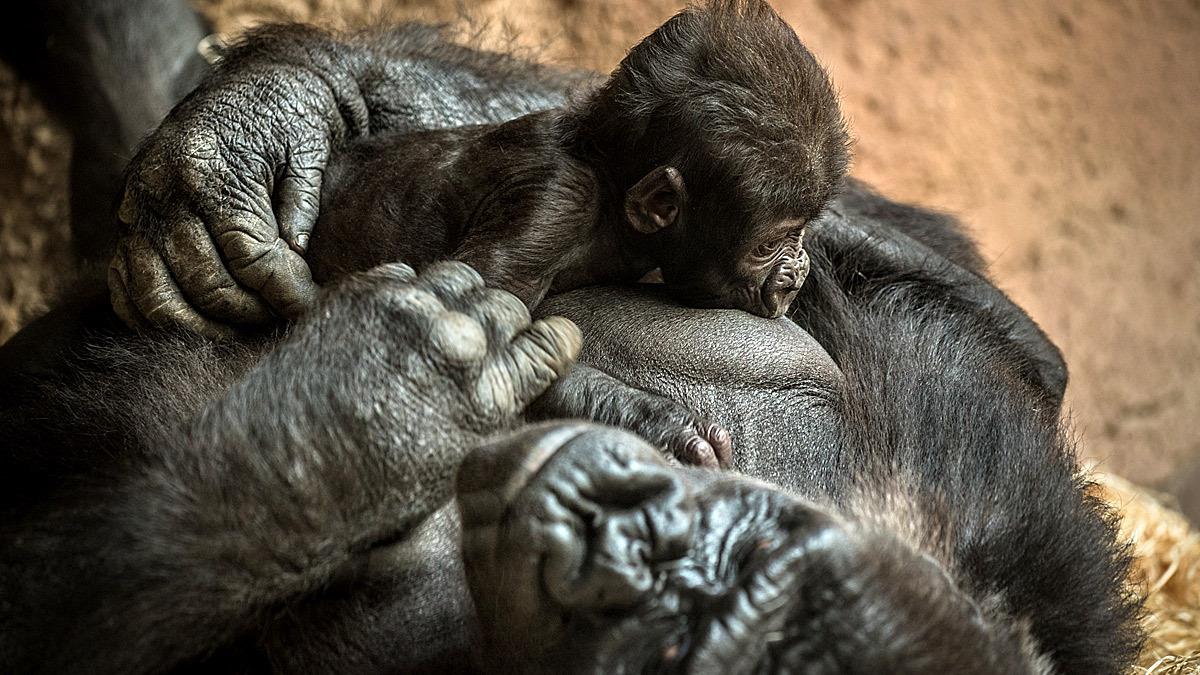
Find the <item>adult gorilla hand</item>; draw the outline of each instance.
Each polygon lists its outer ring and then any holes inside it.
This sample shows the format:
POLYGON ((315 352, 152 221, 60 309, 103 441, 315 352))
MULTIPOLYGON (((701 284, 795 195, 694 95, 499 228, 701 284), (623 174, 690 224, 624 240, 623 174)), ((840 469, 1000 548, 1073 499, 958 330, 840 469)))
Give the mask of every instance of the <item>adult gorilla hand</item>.
MULTIPOLYGON (((578 328, 567 318, 553 316, 533 321, 523 303, 510 293, 485 286, 482 277, 470 267, 459 262, 441 262, 416 275, 410 267, 395 262, 341 280, 326 294, 328 298, 295 330, 304 337, 287 344, 316 368, 316 362, 327 367, 333 380, 343 370, 358 380, 345 382, 341 390, 353 392, 354 417, 360 421, 376 413, 388 415, 390 423, 365 425, 383 431, 380 447, 394 446, 398 437, 421 444, 423 454, 446 442, 470 447, 468 441, 456 437, 463 433, 478 439, 515 423, 525 407, 571 367, 583 343, 578 328), (322 343, 353 344, 366 341, 364 348, 351 349, 355 364, 326 363, 322 343)), ((371 445, 370 439, 359 439, 361 447, 371 445)), ((465 454, 467 447, 455 447, 454 452, 465 454)), ((418 463, 430 460, 417 456, 418 463)))
POLYGON ((294 608, 323 626, 341 625, 338 610, 324 611, 330 588, 368 589, 372 576, 364 574, 374 548, 402 541, 453 496, 453 478, 462 459, 489 435, 519 423, 521 409, 569 368, 580 348, 580 333, 569 320, 553 317, 531 322, 521 303, 509 294, 485 287, 479 275, 463 264, 433 265, 418 276, 404 264, 385 265, 335 282, 278 345, 192 418, 165 425, 141 451, 94 473, 80 472, 79 498, 46 518, 20 517, 0 528, 5 591, 32 575, 49 578, 38 594, 18 593, 5 597, 4 672, 71 672, 84 663, 90 673, 168 672, 239 641, 241 636, 272 634, 281 609, 294 608), (38 618, 9 629, 11 611, 38 618), (58 611, 39 613, 34 607, 44 605, 58 611))
POLYGON ((300 48, 320 35, 299 27, 253 36, 226 54, 209 79, 172 111, 134 158, 128 170, 126 188, 118 216, 129 227, 109 271, 110 288, 116 313, 133 326, 175 325, 214 337, 233 334, 230 325, 267 323, 277 315, 292 319, 312 303, 317 289, 302 255, 318 213, 322 173, 332 149, 349 134, 359 133, 366 125, 366 113, 349 68, 336 62, 336 50, 329 50, 323 60, 300 48))

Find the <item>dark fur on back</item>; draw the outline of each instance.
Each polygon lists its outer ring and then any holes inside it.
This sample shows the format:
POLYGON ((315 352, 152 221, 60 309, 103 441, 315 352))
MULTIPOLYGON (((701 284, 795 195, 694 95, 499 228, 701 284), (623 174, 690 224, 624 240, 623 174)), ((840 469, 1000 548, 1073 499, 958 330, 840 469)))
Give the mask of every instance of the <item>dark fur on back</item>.
MULTIPOLYGON (((1093 493, 1078 467, 1070 436, 1046 403, 1049 398, 1023 368, 1028 358, 1022 345, 1008 338, 998 317, 964 298, 957 289, 923 272, 895 273, 867 266, 853 248, 823 246, 819 229, 809 247, 814 259, 809 302, 803 296, 794 317, 820 341, 845 373, 841 450, 823 470, 831 472, 820 484, 847 486, 830 494, 841 506, 869 522, 873 521, 944 563, 958 585, 978 602, 983 617, 1009 616, 1017 625, 1026 624, 1035 649, 1051 658, 1057 673, 1120 673, 1136 657, 1143 638, 1137 623, 1141 603, 1127 585, 1131 561, 1128 546, 1117 540, 1117 515, 1093 493)), ((913 230, 954 243, 957 239, 954 221, 930 213, 913 230)), ((879 206, 887 201, 869 194, 866 200, 879 206)))
POLYGON ((987 266, 970 235, 964 231, 963 224, 950 215, 880 197, 873 189, 853 178, 847 178, 848 189, 841 191, 835 209, 851 211, 879 222, 884 222, 934 250, 962 268, 981 276, 985 275, 987 266))

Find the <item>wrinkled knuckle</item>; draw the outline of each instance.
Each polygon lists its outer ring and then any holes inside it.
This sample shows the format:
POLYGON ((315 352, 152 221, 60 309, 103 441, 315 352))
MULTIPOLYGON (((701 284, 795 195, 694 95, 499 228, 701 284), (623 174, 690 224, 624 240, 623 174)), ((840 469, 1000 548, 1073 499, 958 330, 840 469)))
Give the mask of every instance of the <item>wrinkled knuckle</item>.
POLYGON ((421 281, 434 286, 441 290, 453 293, 464 292, 484 285, 483 279, 475 269, 464 263, 457 261, 442 261, 429 266, 420 276, 421 281))
POLYGON ((195 134, 186 138, 181 145, 176 171, 179 180, 186 189, 192 193, 205 193, 217 190, 224 170, 224 166, 219 141, 211 134, 195 134))
POLYGON ((161 261, 161 256, 151 241, 153 234, 138 231, 131 234, 121 240, 118 250, 128 268, 130 275, 144 274, 147 270, 154 269, 161 261))
POLYGON ((226 317, 231 317, 241 320, 249 320, 253 318, 243 308, 249 304, 251 299, 246 292, 242 290, 234 284, 213 275, 198 279, 192 279, 190 289, 196 305, 205 309, 208 313, 226 317))
POLYGON ((485 288, 479 303, 487 310, 487 314, 495 320, 511 327, 523 327, 529 325, 531 321, 531 317, 527 307, 519 298, 509 292, 494 288, 485 288))
POLYGON ((147 176, 140 174, 129 176, 117 210, 117 220, 124 225, 125 231, 147 234, 161 232, 164 228, 163 222, 158 214, 162 211, 162 201, 158 196, 167 194, 167 190, 157 190, 147 182, 147 176))
POLYGON ((514 368, 526 370, 518 380, 526 384, 526 391, 520 392, 524 395, 531 394, 544 387, 561 375, 574 360, 578 349, 572 346, 573 338, 568 330, 561 330, 559 326, 539 322, 515 339, 512 348, 517 355, 514 368))
POLYGON ((383 306, 392 318, 400 320, 423 319, 427 320, 445 313, 447 309, 435 295, 425 290, 410 286, 402 286, 386 285, 376 289, 372 296, 373 300, 383 306))
POLYGON ((319 177, 328 158, 329 152, 329 139, 322 133, 308 134, 298 143, 293 146, 289 152, 290 164, 289 168, 299 176, 309 177, 315 175, 319 177))
POLYGON ((157 275, 155 279, 143 279, 144 286, 136 291, 135 302, 146 319, 157 325, 168 325, 178 323, 183 312, 184 302, 163 278, 157 275))
POLYGON ((566 364, 574 361, 578 356, 582 346, 582 333, 575 323, 564 317, 552 316, 537 320, 527 333, 533 342, 538 345, 553 362, 557 363, 566 364))
POLYGON ((448 311, 434 317, 429 332, 429 340, 436 353, 449 363, 457 365, 465 365, 481 361, 487 353, 487 338, 479 322, 464 314, 452 311, 448 311))
POLYGON ((278 248, 274 242, 283 243, 272 234, 265 233, 259 228, 248 227, 244 222, 222 230, 217 238, 218 245, 228 262, 231 270, 248 270, 263 262, 271 263, 270 255, 277 254, 278 248))
POLYGON ((480 427, 494 425, 505 417, 518 412, 518 396, 516 382, 520 379, 510 364, 493 364, 481 372, 475 384, 472 398, 474 402, 473 415, 480 427))

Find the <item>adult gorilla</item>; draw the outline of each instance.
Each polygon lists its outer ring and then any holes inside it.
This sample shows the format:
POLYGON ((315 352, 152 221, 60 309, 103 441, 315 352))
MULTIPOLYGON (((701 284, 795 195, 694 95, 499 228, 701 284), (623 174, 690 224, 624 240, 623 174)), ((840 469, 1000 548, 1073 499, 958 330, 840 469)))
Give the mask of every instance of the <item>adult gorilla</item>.
MULTIPOLYGON (((738 475, 667 466, 655 450, 625 432, 573 423, 528 427, 503 437, 519 408, 567 367, 578 335, 560 319, 531 324, 510 296, 485 289, 463 266, 436 267, 420 277, 397 265, 348 279, 331 289, 281 340, 268 336, 222 346, 167 332, 130 333, 94 300, 60 307, 3 347, 0 419, 5 434, 0 658, 7 671, 154 671, 167 669, 392 671, 461 661, 471 648, 492 668, 613 670, 1119 672, 1137 650, 1136 606, 1122 591, 1127 564, 1104 508, 1086 494, 1056 419, 1065 376, 1056 352, 1024 314, 979 275, 974 256, 949 221, 850 186, 811 236, 812 271, 791 321, 676 307, 648 289, 590 289, 551 299, 543 309, 572 317, 589 336, 582 359, 637 386, 668 395, 726 424, 736 439, 738 475), (466 570, 459 564, 459 527, 449 476, 465 455, 457 485, 466 570)), ((345 44, 313 31, 292 28, 237 52, 170 118, 147 147, 134 175, 135 196, 125 210, 141 229, 195 223, 275 226, 270 196, 305 194, 295 179, 320 173, 319 151, 293 167, 297 140, 325 148, 349 130, 491 119, 545 104, 563 82, 510 61, 442 44, 423 28, 345 44), (177 161, 195 137, 225 143, 209 164, 177 161), (203 187, 220 183, 227 201, 255 208, 232 212, 203 187), (264 98, 264 83, 307 95, 264 98), (304 132, 286 124, 297 119, 330 126, 304 132), (265 187, 281 165, 282 185, 265 187)), ((289 312, 309 302, 302 263, 260 230, 267 255, 229 273, 266 293, 226 293, 231 311, 268 301, 289 312)), ((281 232, 301 248, 306 201, 284 198, 281 232)))

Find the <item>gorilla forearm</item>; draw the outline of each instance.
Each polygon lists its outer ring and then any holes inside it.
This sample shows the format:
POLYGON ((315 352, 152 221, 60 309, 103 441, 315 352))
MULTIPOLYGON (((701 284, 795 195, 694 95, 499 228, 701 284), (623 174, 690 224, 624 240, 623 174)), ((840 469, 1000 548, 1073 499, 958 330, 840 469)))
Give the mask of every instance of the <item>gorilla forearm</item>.
MULTIPOLYGON (((11 605, 3 612, 6 670, 58 672, 84 662, 102 672, 158 671, 207 652, 268 621, 271 611, 357 568, 374 545, 399 539, 451 497, 451 477, 462 455, 486 435, 514 423, 521 408, 566 369, 578 345, 578 333, 563 320, 528 324, 528 314, 511 313, 468 267, 443 265, 418 278, 403 266, 379 270, 339 283, 315 314, 220 397, 191 418, 141 438, 141 451, 123 450, 111 467, 80 472, 32 509, 17 509, 3 532, 3 595, 11 605), (453 344, 436 338, 449 329, 460 340, 453 344), (474 335, 479 351, 462 348, 474 335)), ((171 370, 168 362, 123 365, 151 380, 171 370)))
POLYGON ((112 219, 112 205, 122 187, 124 166, 139 144, 177 102, 196 85, 208 68, 196 46, 210 29, 185 3, 159 0, 48 0, 41 2, 8 2, 0 10, 0 58, 11 64, 65 126, 72 136, 70 210, 73 249, 81 261, 107 264, 117 241, 112 219))
MULTIPOLYGON (((6 569, 26 573, 39 569, 38 558, 58 566, 53 587, 18 579, 9 589, 23 606, 22 592, 30 592, 28 612, 41 618, 28 633, 4 631, 31 661, 9 665, 52 672, 85 662, 105 672, 156 671, 225 642, 262 619, 264 609, 309 591, 344 570, 375 541, 398 535, 448 496, 449 471, 470 440, 448 428, 444 442, 419 463, 398 453, 384 453, 377 438, 350 437, 338 429, 354 429, 363 404, 383 412, 404 404, 375 377, 362 377, 380 368, 314 363, 311 358, 332 358, 328 351, 311 351, 312 332, 302 330, 191 423, 148 442, 149 451, 90 492, 73 508, 50 511, 45 520, 29 517, 8 538, 6 569), (272 401, 270 413, 262 410, 263 401, 272 401)), ((390 419, 375 419, 374 434, 412 434, 390 419)))
POLYGON ((537 68, 499 54, 484 62, 476 51, 454 45, 435 27, 410 24, 395 28, 341 37, 306 25, 279 25, 253 30, 224 53, 208 86, 227 86, 229 77, 243 78, 247 85, 261 87, 267 74, 295 74, 306 72, 318 77, 310 84, 312 94, 320 98, 291 105, 314 103, 332 115, 337 115, 350 136, 435 129, 502 121, 561 103, 567 87, 580 79, 545 68, 537 68))

